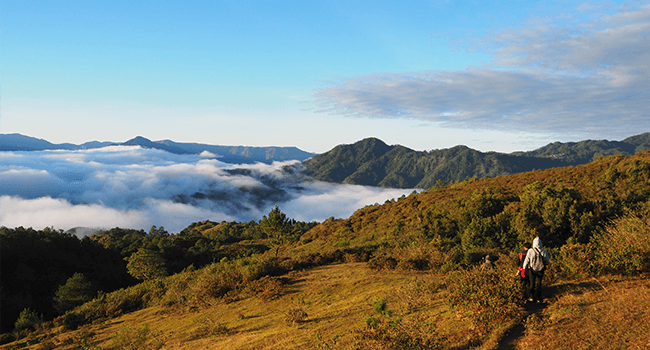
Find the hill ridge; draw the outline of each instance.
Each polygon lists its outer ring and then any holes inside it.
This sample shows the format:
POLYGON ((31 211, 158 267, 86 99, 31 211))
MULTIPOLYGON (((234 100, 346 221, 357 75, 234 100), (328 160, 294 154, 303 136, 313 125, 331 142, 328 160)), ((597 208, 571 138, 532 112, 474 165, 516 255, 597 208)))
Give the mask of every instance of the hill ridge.
POLYGON ((395 188, 421 188, 426 189, 441 183, 458 182, 471 177, 492 177, 519 173, 533 170, 586 164, 598 157, 610 155, 630 155, 650 149, 650 131, 630 137, 622 141, 592 140, 565 143, 555 142, 533 151, 506 153, 478 151, 463 145, 459 145, 446 149, 426 151, 416 151, 400 145, 389 146, 376 138, 369 138, 350 145, 340 145, 327 152, 315 156, 303 162, 307 174, 320 181, 395 188))
MULTIPOLYGON (((650 191, 650 150, 630 156, 606 156, 584 165, 548 169, 486 179, 471 179, 361 208, 347 219, 330 219, 312 225, 283 219, 244 223, 203 221, 193 224, 175 236, 153 226, 149 233, 117 228, 80 240, 62 232, 0 228, 3 252, 2 267, 18 273, 22 280, 3 273, 3 293, 11 286, 23 288, 27 277, 43 285, 35 273, 25 273, 27 267, 51 277, 54 264, 41 264, 29 256, 38 247, 60 259, 59 249, 46 249, 56 242, 96 249, 97 253, 79 255, 102 263, 112 260, 122 276, 132 258, 149 252, 162 259, 173 274, 102 294, 50 321, 3 337, 16 347, 72 349, 83 340, 100 347, 119 348, 123 341, 134 340, 139 333, 150 336, 145 341, 166 343, 166 348, 226 347, 237 348, 314 348, 340 344, 347 348, 381 349, 404 348, 403 344, 421 344, 417 348, 492 348, 523 342, 539 332, 548 332, 570 320, 574 323, 542 338, 562 337, 551 348, 569 348, 575 340, 566 329, 580 327, 595 345, 626 342, 648 344, 648 329, 633 324, 650 325, 650 312, 638 313, 647 302, 647 273, 650 266, 650 191), (524 242, 528 242, 539 236, 553 259, 544 276, 544 299, 549 310, 525 316, 519 281, 511 276, 516 270, 516 257, 524 242), (593 314, 617 329, 602 340, 603 330, 584 320, 593 320, 593 314), (497 259, 496 274, 477 268, 487 253, 497 259), (518 339, 499 339, 519 324, 530 330, 518 339), (636 276, 620 288, 614 285, 627 275, 636 276), (587 289, 586 279, 602 294, 597 297, 587 289), (618 295, 630 296, 630 308, 618 295), (602 300, 612 300, 604 310, 602 300), (27 266, 13 269, 10 264, 27 266)), ((96 280, 108 272, 87 270, 87 278, 96 280)))
POLYGON ((295 147, 280 147, 272 146, 264 147, 242 146, 224 146, 195 143, 180 143, 169 140, 153 141, 142 136, 137 136, 124 142, 109 142, 91 141, 78 145, 68 143, 54 144, 46 140, 15 133, 13 134, 0 134, 0 151, 31 151, 54 150, 60 149, 65 150, 78 150, 102 148, 108 146, 135 145, 151 149, 158 149, 177 154, 201 154, 204 150, 215 154, 219 160, 228 163, 253 163, 258 162, 270 164, 274 161, 280 161, 295 160, 302 161, 311 157, 314 153, 307 152, 295 147))

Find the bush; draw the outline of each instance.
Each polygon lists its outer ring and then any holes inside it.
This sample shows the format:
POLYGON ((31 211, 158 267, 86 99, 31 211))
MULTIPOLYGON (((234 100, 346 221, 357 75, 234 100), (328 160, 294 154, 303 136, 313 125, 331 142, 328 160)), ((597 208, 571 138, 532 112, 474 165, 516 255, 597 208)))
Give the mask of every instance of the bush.
POLYGON ((32 328, 39 323, 43 322, 43 316, 38 314, 34 311, 29 308, 25 308, 20 314, 14 325, 16 331, 18 332, 24 329, 32 328))
POLYGON ((284 291, 284 282, 281 278, 275 277, 265 276, 257 280, 253 281, 249 283, 245 289, 245 296, 253 296, 263 301, 270 301, 275 299, 282 295, 284 291))
POLYGON ((10 343, 16 340, 16 339, 13 334, 9 333, 3 333, 1 334, 0 335, 0 344, 5 344, 10 343))
POLYGON ((71 330, 74 330, 85 323, 86 319, 84 315, 84 314, 79 313, 75 312, 67 312, 63 317, 63 323, 65 327, 71 330))
POLYGON ((63 317, 63 323, 67 328, 75 329, 80 326, 98 319, 110 318, 118 316, 124 313, 135 311, 152 304, 162 293, 165 287, 164 283, 159 282, 147 282, 106 294, 100 294, 100 296, 74 309, 67 312, 63 317))
POLYGON ((154 332, 149 329, 147 324, 137 328, 132 325, 123 326, 120 331, 115 333, 113 337, 114 344, 114 348, 125 350, 147 350, 160 349, 165 344, 159 332, 154 332))
POLYGON ((403 260, 398 263, 398 268, 402 270, 406 270, 423 271, 431 269, 431 264, 429 260, 424 258, 419 258, 416 257, 403 260))
POLYGON ((374 313, 380 315, 391 316, 391 311, 387 310, 387 302, 384 298, 377 300, 373 305, 373 309, 374 313))
POLYGON ((395 269, 398 263, 396 259, 392 257, 380 256, 376 256, 371 259, 367 263, 369 268, 376 270, 391 270, 395 269))
POLYGON ((594 269, 594 252, 593 245, 589 244, 566 244, 559 248, 555 248, 547 249, 551 257, 552 264, 548 267, 544 277, 544 283, 549 285, 559 278, 569 279, 576 278, 582 278, 593 275, 594 269))
POLYGON ((191 339, 199 339, 214 336, 226 335, 230 333, 230 329, 223 323, 218 321, 211 317, 205 316, 198 320, 197 323, 200 325, 191 333, 191 339))
POLYGON ((192 285, 186 293, 189 297, 192 303, 198 306, 209 305, 215 298, 223 298, 230 292, 236 289, 242 285, 244 278, 241 269, 231 262, 223 261, 224 262, 215 263, 205 268, 198 273, 192 285))
POLYGON ((597 269, 602 273, 618 273, 628 275, 633 275, 642 273, 646 273, 650 271, 650 218, 646 215, 640 216, 629 214, 614 222, 599 234, 594 236, 593 241, 596 245, 596 259, 597 269))
POLYGON ((449 306, 456 309, 470 318, 479 333, 486 333, 503 323, 509 323, 521 313, 523 301, 521 297, 521 288, 519 279, 513 276, 510 270, 499 270, 495 272, 485 272, 476 267, 468 270, 462 270, 453 272, 448 275, 445 282, 449 294, 447 300, 449 306))
POLYGON ((286 312, 285 318, 285 322, 291 324, 300 323, 304 322, 307 318, 308 316, 306 312, 301 308, 293 308, 286 312))

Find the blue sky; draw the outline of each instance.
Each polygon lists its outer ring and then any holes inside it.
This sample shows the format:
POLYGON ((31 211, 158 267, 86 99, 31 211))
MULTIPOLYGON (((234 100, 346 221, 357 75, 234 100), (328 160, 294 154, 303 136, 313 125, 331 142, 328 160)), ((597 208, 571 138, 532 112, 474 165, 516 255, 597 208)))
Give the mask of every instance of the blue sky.
POLYGON ((650 6, 647 1, 580 2, 576 1, 531 1, 527 3, 490 1, 111 1, 57 1, 1 2, 0 7, 0 81, 2 89, 0 132, 25 134, 54 142, 123 141, 139 135, 155 140, 165 139, 226 145, 295 146, 310 152, 324 152, 337 145, 371 137, 423 151, 463 144, 479 150, 508 152, 538 148, 550 142, 595 139, 617 140, 650 130, 650 6))

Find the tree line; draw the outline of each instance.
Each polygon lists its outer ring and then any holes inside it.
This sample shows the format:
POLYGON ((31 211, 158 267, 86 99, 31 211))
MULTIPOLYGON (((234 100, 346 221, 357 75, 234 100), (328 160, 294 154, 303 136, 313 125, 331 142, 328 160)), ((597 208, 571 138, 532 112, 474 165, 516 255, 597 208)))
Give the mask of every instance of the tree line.
POLYGON ((51 319, 101 294, 137 284, 141 281, 178 273, 188 268, 195 269, 223 259, 236 259, 273 249, 278 252, 284 244, 296 239, 318 223, 298 222, 289 218, 276 207, 258 222, 252 221, 246 223, 205 221, 193 223, 178 234, 171 234, 162 227, 153 226, 149 231, 121 228, 117 227, 80 239, 74 235, 50 228, 39 230, 21 227, 15 228, 0 227, 0 308, 2 312, 1 333, 11 330, 22 312, 26 310, 45 319, 51 319))

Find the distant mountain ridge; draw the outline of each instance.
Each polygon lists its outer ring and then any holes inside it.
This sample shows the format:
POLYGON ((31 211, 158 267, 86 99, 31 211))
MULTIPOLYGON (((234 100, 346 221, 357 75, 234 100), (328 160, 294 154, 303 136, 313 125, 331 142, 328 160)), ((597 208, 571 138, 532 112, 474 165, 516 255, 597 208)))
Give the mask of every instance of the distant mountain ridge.
POLYGON ((369 138, 350 145, 340 145, 325 153, 317 155, 303 162, 307 174, 317 180, 329 182, 398 188, 422 188, 427 189, 438 184, 461 181, 469 177, 493 177, 530 171, 590 163, 595 157, 619 154, 630 155, 650 149, 650 132, 626 138, 622 141, 593 140, 565 143, 556 142, 533 151, 507 154, 494 152, 485 153, 463 146, 456 146, 449 149, 426 151, 416 151, 399 145, 391 146, 376 138, 369 138))
POLYGON ((294 147, 267 147, 223 146, 194 143, 180 143, 169 140, 153 141, 140 136, 122 143, 92 141, 77 145, 68 143, 54 144, 44 140, 19 134, 0 134, 0 151, 29 151, 63 149, 68 150, 91 149, 115 145, 136 145, 146 148, 160 149, 175 154, 200 154, 206 151, 212 153, 220 160, 227 163, 251 163, 260 162, 269 164, 274 161, 299 160, 304 165, 306 174, 320 181, 392 188, 426 188, 472 177, 492 177, 557 167, 572 166, 589 163, 597 157, 611 155, 630 155, 650 149, 650 131, 618 141, 596 140, 563 143, 556 142, 532 151, 511 153, 481 152, 462 145, 446 149, 427 151, 416 151, 400 145, 389 145, 376 138, 368 138, 352 144, 339 145, 327 152, 320 154, 309 153, 294 147))
POLYGON ((55 144, 48 141, 20 134, 0 134, 0 151, 30 151, 53 150, 73 150, 94 149, 109 146, 140 146, 144 148, 158 149, 177 154, 200 154, 205 151, 212 153, 221 161, 228 163, 251 163, 260 162, 269 164, 275 161, 297 160, 302 161, 312 157, 314 153, 303 151, 295 147, 260 147, 238 146, 223 146, 194 143, 180 143, 169 140, 155 141, 139 136, 122 143, 92 141, 77 145, 69 143, 55 144))

